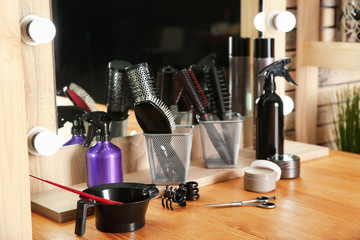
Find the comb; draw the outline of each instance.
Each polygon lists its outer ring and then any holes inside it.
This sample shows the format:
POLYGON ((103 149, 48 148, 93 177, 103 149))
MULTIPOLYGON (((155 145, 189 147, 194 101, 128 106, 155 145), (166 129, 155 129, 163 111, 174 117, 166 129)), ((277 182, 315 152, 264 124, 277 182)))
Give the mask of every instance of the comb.
POLYGON ((213 107, 214 105, 213 111, 219 118, 221 120, 225 120, 226 118, 226 113, 232 112, 231 111, 231 96, 229 90, 228 82, 226 78, 226 74, 225 69, 226 68, 220 67, 221 68, 213 67, 209 69, 209 79, 210 79, 209 83, 210 83, 209 87, 212 94, 214 100, 212 103, 213 107))

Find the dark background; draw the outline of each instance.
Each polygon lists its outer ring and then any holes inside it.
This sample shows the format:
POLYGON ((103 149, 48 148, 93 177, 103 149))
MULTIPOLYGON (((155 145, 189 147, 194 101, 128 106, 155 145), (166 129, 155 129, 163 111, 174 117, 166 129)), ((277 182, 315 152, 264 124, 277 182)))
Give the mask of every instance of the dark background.
POLYGON ((240 15, 240 0, 216 0, 211 1, 199 0, 116 0, 78 0, 74 1, 66 0, 52 0, 52 15, 57 32, 54 42, 57 95, 61 94, 63 87, 75 82, 83 88, 99 103, 106 103, 107 63, 113 60, 126 60, 133 64, 147 62, 155 72, 161 67, 169 65, 176 68, 188 67, 212 52, 218 54, 216 65, 228 67, 228 34, 217 35, 211 34, 211 25, 221 22, 232 24, 239 23, 240 15))

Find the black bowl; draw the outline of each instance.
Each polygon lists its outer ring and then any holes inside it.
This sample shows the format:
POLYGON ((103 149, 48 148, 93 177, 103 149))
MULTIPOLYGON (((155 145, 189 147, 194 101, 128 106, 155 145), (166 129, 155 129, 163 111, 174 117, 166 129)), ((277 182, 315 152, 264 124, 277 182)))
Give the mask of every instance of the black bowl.
POLYGON ((159 194, 159 190, 157 189, 155 184, 127 183, 116 183, 112 184, 105 184, 92 187, 84 190, 84 192, 115 201, 123 202, 125 204, 106 204, 98 203, 95 201, 89 202, 82 199, 78 201, 75 234, 81 236, 85 233, 87 209, 90 207, 94 207, 95 220, 97 229, 103 232, 118 233, 134 231, 141 228, 145 225, 145 216, 148 206, 149 200, 155 197, 159 194))

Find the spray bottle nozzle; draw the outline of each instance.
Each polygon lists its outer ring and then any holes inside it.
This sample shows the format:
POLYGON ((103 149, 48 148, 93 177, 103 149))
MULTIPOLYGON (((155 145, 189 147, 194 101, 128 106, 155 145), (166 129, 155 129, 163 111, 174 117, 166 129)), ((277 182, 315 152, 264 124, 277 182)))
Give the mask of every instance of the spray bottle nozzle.
POLYGON ((100 111, 96 111, 94 112, 88 112, 82 115, 82 120, 87 121, 88 123, 88 129, 86 139, 83 145, 84 147, 88 147, 95 136, 99 137, 98 141, 106 141, 110 140, 110 136, 109 125, 112 119, 108 113, 100 111))
POLYGON ((75 106, 59 106, 57 107, 58 125, 58 129, 63 127, 66 122, 72 122, 73 125, 72 130, 72 134, 79 135, 83 134, 85 133, 85 129, 81 116, 86 113, 88 112, 82 108, 75 106))
POLYGON ((263 69, 258 73, 258 76, 263 76, 267 79, 271 78, 271 74, 272 76, 273 77, 280 76, 285 78, 291 85, 296 86, 298 86, 297 85, 290 75, 288 70, 287 63, 288 65, 291 61, 292 60, 288 57, 274 62, 263 69))

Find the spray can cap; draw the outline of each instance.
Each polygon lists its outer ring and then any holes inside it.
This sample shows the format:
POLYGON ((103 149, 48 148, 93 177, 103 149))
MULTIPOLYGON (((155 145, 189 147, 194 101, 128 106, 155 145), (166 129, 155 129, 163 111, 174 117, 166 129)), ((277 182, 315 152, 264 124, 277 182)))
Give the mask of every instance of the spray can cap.
POLYGON ((82 108, 75 106, 58 106, 57 108, 58 124, 58 128, 62 128, 66 122, 71 122, 73 125, 71 131, 72 135, 80 135, 85 134, 85 127, 81 117, 84 113, 88 112, 82 108))
POLYGON ((110 141, 111 137, 109 129, 109 125, 111 121, 111 118, 109 114, 105 112, 101 111, 97 111, 93 112, 88 112, 81 116, 83 120, 88 122, 88 129, 86 139, 83 145, 84 147, 88 147, 95 136, 96 136, 96 140, 101 142, 110 141))

